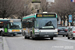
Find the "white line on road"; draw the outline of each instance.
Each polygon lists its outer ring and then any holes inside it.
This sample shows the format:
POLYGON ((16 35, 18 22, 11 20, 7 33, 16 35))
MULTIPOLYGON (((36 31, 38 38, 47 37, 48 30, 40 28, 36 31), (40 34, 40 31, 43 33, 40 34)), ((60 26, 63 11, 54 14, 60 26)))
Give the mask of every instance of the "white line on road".
POLYGON ((64 41, 68 42, 75 43, 75 41, 70 39, 68 40, 67 38, 66 40, 61 38, 55 38, 58 40, 64 41))
POLYGON ((3 46, 4 50, 9 50, 8 44, 7 43, 5 39, 5 37, 3 37, 3 46))

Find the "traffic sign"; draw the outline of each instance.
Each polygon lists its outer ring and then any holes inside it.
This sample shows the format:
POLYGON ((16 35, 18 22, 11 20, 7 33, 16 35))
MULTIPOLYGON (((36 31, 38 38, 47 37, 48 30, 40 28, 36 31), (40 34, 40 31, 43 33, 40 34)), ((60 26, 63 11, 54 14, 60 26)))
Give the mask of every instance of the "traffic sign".
POLYGON ((72 22, 72 15, 69 15, 69 22, 72 22))

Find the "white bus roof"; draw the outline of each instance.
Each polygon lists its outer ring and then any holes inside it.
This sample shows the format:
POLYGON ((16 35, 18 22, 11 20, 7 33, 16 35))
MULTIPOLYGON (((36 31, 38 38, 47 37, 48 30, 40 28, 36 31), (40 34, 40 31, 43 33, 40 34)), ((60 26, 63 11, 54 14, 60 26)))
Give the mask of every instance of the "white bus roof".
POLYGON ((10 19, 10 21, 15 22, 21 22, 21 19, 10 19))

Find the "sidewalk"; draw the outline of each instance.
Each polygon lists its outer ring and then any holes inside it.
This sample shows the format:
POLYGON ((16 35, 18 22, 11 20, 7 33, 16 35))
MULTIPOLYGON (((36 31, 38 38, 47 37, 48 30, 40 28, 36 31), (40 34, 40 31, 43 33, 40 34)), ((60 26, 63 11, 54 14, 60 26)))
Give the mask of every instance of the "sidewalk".
POLYGON ((0 37, 0 50, 3 50, 3 40, 1 36, 0 37))

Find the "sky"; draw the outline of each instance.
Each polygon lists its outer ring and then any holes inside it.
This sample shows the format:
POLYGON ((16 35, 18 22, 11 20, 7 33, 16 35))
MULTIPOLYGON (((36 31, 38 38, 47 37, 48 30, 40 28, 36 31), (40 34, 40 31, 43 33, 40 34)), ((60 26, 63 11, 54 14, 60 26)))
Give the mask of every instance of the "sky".
POLYGON ((54 2, 54 0, 48 0, 46 1, 54 2))

